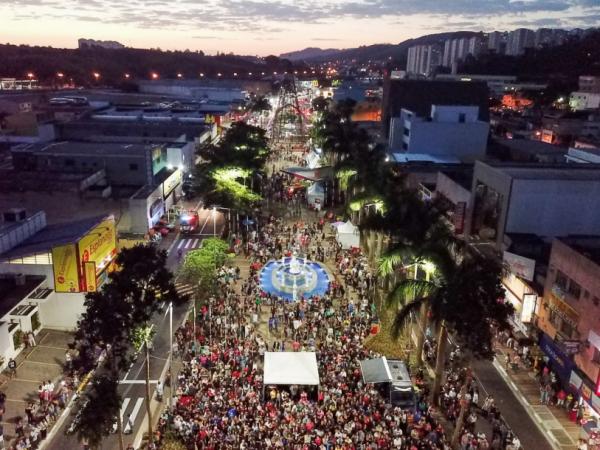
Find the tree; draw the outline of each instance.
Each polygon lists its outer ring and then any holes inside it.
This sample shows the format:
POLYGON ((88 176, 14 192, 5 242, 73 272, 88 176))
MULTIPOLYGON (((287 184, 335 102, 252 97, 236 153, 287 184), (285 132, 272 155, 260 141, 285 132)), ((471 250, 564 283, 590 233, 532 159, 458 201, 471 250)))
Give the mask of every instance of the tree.
MULTIPOLYGON (((96 292, 87 293, 84 305, 86 309, 78 323, 74 345, 79 352, 74 364, 88 373, 97 365, 97 353, 101 350, 106 356, 108 373, 96 375, 92 385, 101 386, 103 394, 109 398, 105 402, 120 402, 117 388, 121 373, 127 370, 134 358, 131 345, 136 329, 141 325, 149 322, 163 300, 179 304, 187 300, 176 292, 172 274, 166 267, 166 252, 158 250, 151 246, 138 245, 131 248, 122 250, 116 258, 117 270, 109 274, 107 282, 96 292)), ((107 434, 106 422, 114 423, 115 415, 111 408, 96 408, 94 402, 95 394, 92 390, 90 400, 85 407, 96 411, 97 421, 80 421, 77 425, 77 433, 91 441, 107 434)), ((116 413, 120 449, 124 448, 120 413, 116 413)))
POLYGON ((262 198, 252 189, 254 176, 264 165, 269 155, 269 148, 265 132, 262 128, 251 126, 241 122, 236 122, 227 131, 219 144, 202 147, 199 152, 204 162, 196 166, 196 190, 204 193, 205 204, 209 206, 216 205, 248 212, 262 198))
MULTIPOLYGON (((84 395, 83 400, 83 405, 78 412, 78 436, 80 440, 86 440, 91 448, 98 448, 103 438, 108 435, 113 431, 115 417, 120 416, 120 409, 121 399, 117 391, 118 384, 117 380, 109 376, 97 376, 84 395)), ((120 440, 122 445, 122 435, 120 435, 120 440)))
POLYGON ((216 286, 216 271, 225 264, 228 259, 228 255, 229 245, 223 240, 214 238, 204 239, 201 249, 188 252, 179 272, 181 279, 189 283, 198 287, 198 291, 207 295, 213 292, 216 286))
POLYGON ((491 324, 500 329, 507 329, 509 325, 508 319, 513 311, 512 305, 500 301, 504 294, 501 282, 501 266, 493 259, 473 253, 465 253, 460 262, 443 267, 439 267, 434 277, 429 280, 406 279, 399 282, 388 297, 388 306, 396 311, 391 334, 397 337, 404 326, 409 322, 411 314, 420 310, 423 304, 427 304, 431 314, 431 320, 438 328, 437 354, 434 383, 432 389, 433 400, 437 402, 445 364, 448 333, 450 331, 460 344, 476 358, 489 358, 493 357, 491 324))

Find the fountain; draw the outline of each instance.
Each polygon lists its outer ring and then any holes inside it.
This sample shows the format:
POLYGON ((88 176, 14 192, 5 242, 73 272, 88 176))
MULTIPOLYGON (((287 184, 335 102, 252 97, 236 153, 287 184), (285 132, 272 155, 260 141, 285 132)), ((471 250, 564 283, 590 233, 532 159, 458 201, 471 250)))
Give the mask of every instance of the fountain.
POLYGON ((308 297, 316 295, 323 295, 329 287, 330 277, 326 269, 319 262, 309 261, 306 257, 300 258, 295 252, 289 257, 284 257, 279 260, 272 260, 267 262, 260 272, 260 283, 263 290, 274 295, 293 301, 297 301, 301 296, 308 297))

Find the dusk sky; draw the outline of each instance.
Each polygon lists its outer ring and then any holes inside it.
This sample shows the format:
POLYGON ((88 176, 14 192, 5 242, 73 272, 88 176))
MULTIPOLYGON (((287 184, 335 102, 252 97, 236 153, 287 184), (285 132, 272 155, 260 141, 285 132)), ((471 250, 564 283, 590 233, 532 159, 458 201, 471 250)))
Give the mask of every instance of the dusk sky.
POLYGON ((118 41, 130 47, 201 50, 212 55, 217 51, 256 55, 278 54, 311 46, 344 48, 377 43, 397 43, 412 37, 445 31, 470 30, 477 31, 506 30, 522 27, 556 27, 567 28, 596 26, 600 24, 600 0, 300 0, 0 0, 0 42, 74 48, 79 37, 118 41))

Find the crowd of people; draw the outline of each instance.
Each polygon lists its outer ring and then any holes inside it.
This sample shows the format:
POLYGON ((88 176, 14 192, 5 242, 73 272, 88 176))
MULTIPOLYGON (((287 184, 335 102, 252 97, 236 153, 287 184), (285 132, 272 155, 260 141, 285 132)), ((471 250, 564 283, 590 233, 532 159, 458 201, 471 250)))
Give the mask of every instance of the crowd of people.
POLYGON ((426 390, 421 392, 415 408, 404 409, 390 405, 374 386, 363 382, 359 361, 377 356, 362 344, 371 331, 374 310, 367 299, 372 280, 364 260, 359 255, 337 249, 328 255, 341 272, 326 294, 291 302, 269 295, 261 290, 258 280, 258 267, 271 258, 277 259, 291 252, 319 254, 318 248, 327 245, 322 223, 297 223, 288 225, 272 217, 260 232, 248 237, 250 242, 248 257, 253 268, 245 280, 238 280, 236 276, 222 276, 218 294, 200 311, 194 337, 192 324, 188 323, 177 332, 183 368, 177 377, 176 404, 168 420, 177 434, 193 448, 218 449, 284 448, 289 449, 414 449, 423 450, 448 448, 443 428, 433 416, 432 409, 425 400, 426 390), (302 386, 263 386, 262 365, 265 351, 317 351, 320 379, 318 390, 302 386))

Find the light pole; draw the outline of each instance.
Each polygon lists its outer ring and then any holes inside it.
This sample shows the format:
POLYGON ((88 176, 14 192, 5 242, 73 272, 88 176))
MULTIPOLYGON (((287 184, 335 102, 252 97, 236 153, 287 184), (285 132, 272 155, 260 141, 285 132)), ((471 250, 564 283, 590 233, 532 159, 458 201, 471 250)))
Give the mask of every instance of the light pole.
POLYGON ((216 238, 216 207, 213 207, 212 214, 213 212, 213 229, 214 233, 213 233, 216 238))
POLYGON ((173 326, 173 306, 172 302, 169 303, 170 329, 170 347, 169 370, 169 388, 170 386, 169 395, 169 408, 173 407, 172 406, 173 398, 173 384, 172 380, 173 380, 172 376, 173 364, 173 326))

